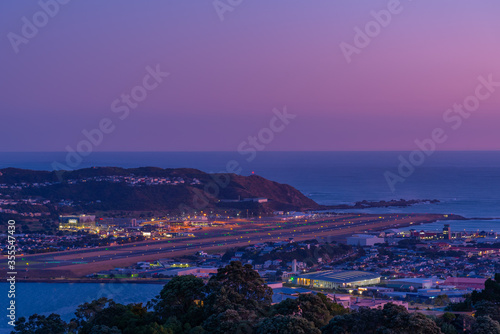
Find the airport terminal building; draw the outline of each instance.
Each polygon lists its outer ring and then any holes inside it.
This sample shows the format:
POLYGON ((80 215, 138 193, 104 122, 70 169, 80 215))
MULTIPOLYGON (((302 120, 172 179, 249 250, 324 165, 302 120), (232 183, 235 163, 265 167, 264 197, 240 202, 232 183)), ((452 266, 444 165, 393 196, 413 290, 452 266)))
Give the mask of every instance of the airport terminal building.
POLYGON ((314 272, 297 275, 295 275, 289 278, 288 282, 295 285, 300 286, 316 288, 332 289, 353 287, 370 285, 379 284, 381 276, 375 273, 359 271, 322 271, 318 272, 314 272))
POLYGON ((95 222, 95 215, 60 215, 59 218, 59 230, 69 230, 90 229, 94 229, 96 225, 95 222))

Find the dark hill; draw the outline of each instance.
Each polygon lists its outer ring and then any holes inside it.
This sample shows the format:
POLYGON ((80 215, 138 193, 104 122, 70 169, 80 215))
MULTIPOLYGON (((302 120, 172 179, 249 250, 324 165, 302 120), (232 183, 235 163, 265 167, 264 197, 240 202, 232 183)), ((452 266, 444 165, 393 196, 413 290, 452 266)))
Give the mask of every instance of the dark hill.
POLYGON ((38 171, 9 168, 0 170, 0 183, 9 186, 18 185, 21 189, 2 189, 2 195, 9 195, 13 198, 25 198, 29 197, 50 200, 52 204, 58 204, 61 200, 72 201, 74 208, 89 211, 98 210, 147 211, 163 210, 176 211, 231 208, 238 209, 257 209, 262 212, 277 210, 299 210, 318 209, 322 207, 291 186, 271 181, 259 176, 241 176, 233 174, 209 174, 199 170, 186 168, 176 169, 165 169, 153 167, 146 167, 126 169, 115 167, 95 167, 63 172, 38 171), (165 178, 175 180, 178 184, 133 184, 124 182, 122 177, 145 178, 149 180, 165 178), (258 197, 267 198, 268 203, 240 202, 229 203, 223 200, 233 200, 258 197))

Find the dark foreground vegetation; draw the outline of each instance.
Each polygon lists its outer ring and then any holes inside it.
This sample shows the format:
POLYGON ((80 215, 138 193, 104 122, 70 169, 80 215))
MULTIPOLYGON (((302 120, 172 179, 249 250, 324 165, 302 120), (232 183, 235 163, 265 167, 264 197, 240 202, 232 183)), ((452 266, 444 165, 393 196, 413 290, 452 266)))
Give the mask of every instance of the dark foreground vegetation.
POLYGON ((66 323, 56 313, 48 316, 32 315, 28 319, 20 318, 17 322, 13 333, 58 334, 68 333, 89 334, 152 334, 247 333, 264 334, 268 333, 285 334, 291 333, 306 334, 436 334, 443 333, 500 334, 500 275, 496 275, 495 280, 488 280, 484 291, 472 294, 464 303, 454 304, 450 308, 465 311, 477 310, 475 316, 447 313, 439 317, 428 317, 420 313, 410 313, 404 307, 388 304, 382 309, 363 308, 358 311, 350 311, 331 301, 323 294, 302 294, 296 299, 287 299, 272 306, 272 289, 267 286, 257 272, 248 265, 243 265, 239 262, 232 262, 221 270, 206 283, 193 276, 175 277, 165 285, 159 295, 145 305, 139 304, 121 305, 105 297, 80 305, 75 313, 75 318, 66 323))

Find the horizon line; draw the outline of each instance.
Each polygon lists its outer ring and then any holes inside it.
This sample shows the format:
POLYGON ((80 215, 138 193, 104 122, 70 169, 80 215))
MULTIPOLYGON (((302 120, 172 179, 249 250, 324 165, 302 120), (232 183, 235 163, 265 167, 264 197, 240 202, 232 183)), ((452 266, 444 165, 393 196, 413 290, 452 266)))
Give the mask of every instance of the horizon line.
MULTIPOLYGON (((271 153, 342 153, 357 152, 361 153, 382 152, 403 152, 422 151, 420 150, 264 150, 257 152, 264 153, 264 152, 271 153)), ((236 150, 190 150, 182 151, 184 150, 164 151, 156 150, 148 151, 144 150, 136 151, 118 150, 116 151, 95 151, 90 153, 89 155, 96 153, 240 153, 236 150)), ((7 153, 58 153, 67 154, 67 151, 52 151, 0 151, 0 154, 7 153)), ((432 152, 500 152, 500 149, 488 150, 458 150, 436 150, 432 152)))

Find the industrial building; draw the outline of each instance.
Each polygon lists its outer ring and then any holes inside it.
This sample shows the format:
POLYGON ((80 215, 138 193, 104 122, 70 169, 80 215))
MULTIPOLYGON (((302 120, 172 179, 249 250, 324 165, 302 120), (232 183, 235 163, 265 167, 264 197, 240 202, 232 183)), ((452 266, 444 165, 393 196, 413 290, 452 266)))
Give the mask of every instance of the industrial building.
POLYGON ((383 238, 380 238, 374 235, 362 234, 356 234, 352 236, 347 238, 347 244, 349 245, 366 247, 364 246, 373 246, 376 244, 385 242, 383 238))
POLYGON ((371 285, 380 283, 380 278, 381 276, 375 273, 359 271, 322 271, 318 272, 314 272, 291 276, 293 277, 289 278, 289 283, 300 286, 329 289, 344 288, 371 285))
POLYGON ((432 278, 411 278, 399 279, 391 280, 386 282, 386 286, 388 287, 404 289, 429 289, 436 286, 436 285, 443 284, 445 280, 440 280, 434 277, 432 278))
POLYGON ((134 218, 114 218, 104 217, 98 219, 97 224, 101 227, 107 228, 116 227, 137 227, 138 225, 137 220, 134 218))
POLYGON ((485 283, 487 279, 485 278, 481 278, 459 277, 448 277, 444 283, 444 285, 453 286, 458 289, 481 290, 485 288, 485 283))
POLYGON ((94 229, 96 225, 95 222, 95 215, 70 215, 64 216, 60 215, 59 218, 59 230, 69 230, 90 229, 94 229))

